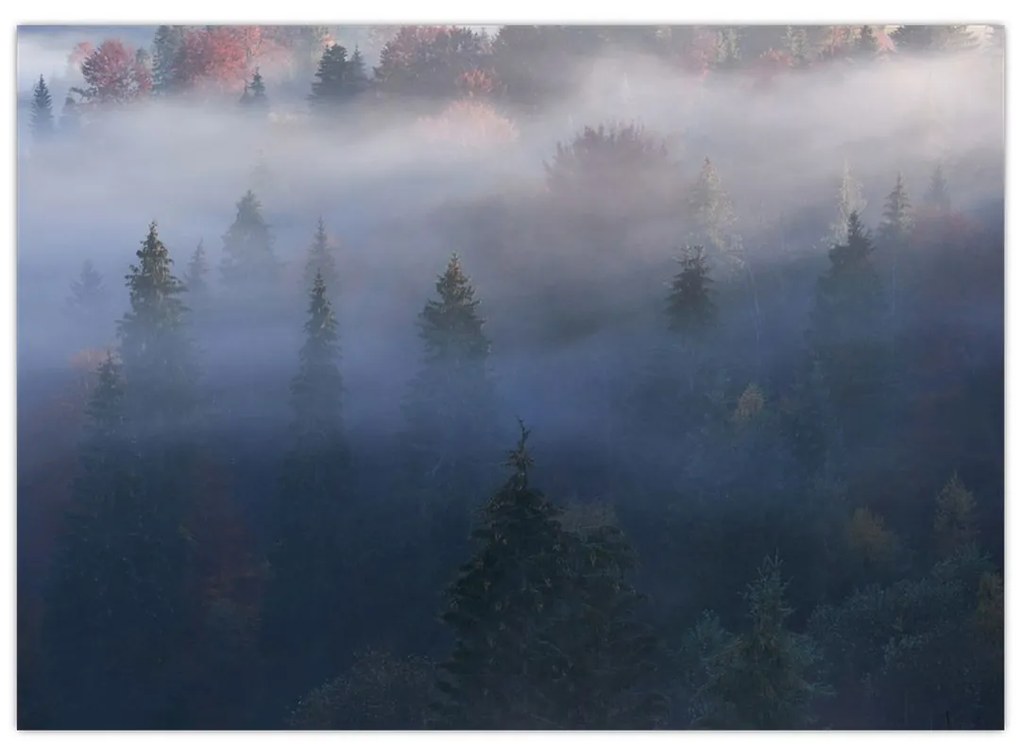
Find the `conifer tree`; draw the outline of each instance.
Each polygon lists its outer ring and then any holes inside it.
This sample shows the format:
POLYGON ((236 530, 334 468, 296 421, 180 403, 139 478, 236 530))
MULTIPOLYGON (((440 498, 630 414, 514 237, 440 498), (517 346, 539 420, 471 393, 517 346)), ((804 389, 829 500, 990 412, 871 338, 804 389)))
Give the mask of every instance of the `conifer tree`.
POLYGON ((736 220, 731 202, 723 187, 717 171, 711 161, 706 157, 698 177, 691 190, 690 205, 698 242, 707 240, 707 245, 717 254, 725 254, 731 246, 736 220))
POLYGON ((331 110, 348 101, 365 89, 367 82, 363 58, 358 49, 348 60, 346 49, 337 43, 326 48, 321 59, 312 84, 312 92, 308 100, 314 110, 331 110))
POLYGON ((483 330, 484 322, 478 311, 479 303, 468 278, 464 273, 458 256, 454 254, 436 284, 438 299, 429 299, 420 315, 419 330, 425 349, 424 362, 409 391, 404 407, 408 426, 407 437, 414 471, 427 482, 447 492, 445 496, 463 498, 467 482, 478 486, 471 472, 472 454, 486 449, 491 443, 494 412, 493 390, 488 370, 490 343, 483 330))
POLYGON ((791 632, 785 625, 792 611, 784 599, 787 583, 783 581, 779 557, 767 557, 759 571, 757 579, 748 586, 745 596, 750 624, 748 630, 732 639, 708 659, 707 680, 696 696, 700 714, 694 724, 699 727, 737 729, 795 729, 807 727, 812 723, 811 702, 829 691, 817 678, 818 653, 808 637, 791 632))
POLYGON ((855 436, 868 415, 877 414, 881 408, 879 397, 883 386, 885 364, 883 331, 885 309, 881 283, 872 261, 872 243, 856 212, 852 212, 848 221, 846 241, 833 247, 829 252, 830 266, 817 284, 809 334, 812 346, 837 412, 849 436, 855 436))
POLYGON ((342 631, 344 619, 350 615, 349 596, 344 590, 349 552, 343 543, 344 521, 348 511, 346 480, 348 455, 342 424, 342 377, 339 367, 339 347, 337 325, 322 276, 316 275, 310 295, 304 342, 299 353, 299 369, 291 384, 292 425, 290 446, 274 518, 275 537, 269 554, 271 573, 264 613, 263 642, 281 698, 290 705, 298 694, 342 670, 347 640, 342 631))
POLYGON ((944 214, 948 213, 951 207, 947 184, 941 163, 936 165, 930 181, 929 187, 925 195, 924 202, 925 206, 939 213, 944 214))
POLYGON ((256 67, 251 82, 246 84, 244 92, 240 101, 242 105, 254 108, 265 108, 268 104, 265 85, 258 67, 256 67))
POLYGON ((235 220, 223 238, 224 252, 221 268, 224 284, 236 290, 244 289, 253 290, 264 289, 277 278, 280 267, 273 250, 273 238, 261 210, 261 203, 250 189, 237 204, 237 214, 235 220))
POLYGON ((184 285, 188 293, 193 308, 199 307, 207 303, 209 297, 208 274, 209 270, 204 247, 204 241, 200 239, 189 261, 184 281, 184 285))
POLYGON ((80 474, 74 482, 73 497, 58 544, 44 626, 47 669, 53 691, 53 727, 58 728, 135 729, 181 727, 181 667, 189 646, 189 596, 183 568, 186 562, 180 524, 167 504, 146 480, 152 474, 139 459, 126 386, 111 356, 100 365, 98 383, 88 407, 88 420, 82 445, 80 474))
POLYGON ((39 81, 33 89, 33 96, 31 112, 31 131, 36 141, 43 141, 52 135, 54 130, 54 120, 51 97, 43 76, 40 74, 39 81))
POLYGON ((803 27, 791 26, 787 26, 784 36, 784 45, 785 49, 789 54, 793 62, 793 66, 797 68, 802 68, 807 66, 809 62, 809 45, 807 32, 803 27))
POLYGON ((933 530, 937 550, 942 557, 948 557, 958 550, 974 543, 977 537, 976 516, 976 502, 973 495, 954 473, 937 496, 933 530))
POLYGON ((455 634, 455 647, 449 659, 441 665, 442 675, 438 687, 441 697, 436 709, 441 727, 482 729, 519 728, 550 728, 563 714, 551 692, 564 673, 557 665, 554 639, 563 606, 561 600, 569 590, 571 555, 566 534, 558 521, 562 511, 549 502, 543 493, 530 485, 529 476, 532 461, 526 447, 528 431, 522 427, 520 440, 508 459, 511 476, 485 506, 480 527, 473 533, 479 551, 460 571, 448 594, 448 607, 442 618, 455 634))
POLYGON ((179 86, 179 67, 182 60, 184 39, 186 27, 178 25, 160 25, 156 30, 153 43, 152 76, 154 93, 163 95, 175 92, 179 86))
POLYGON ((106 305, 107 298, 101 275, 96 270, 91 260, 86 258, 78 277, 71 285, 71 292, 68 302, 70 312, 77 318, 93 322, 101 317, 106 305))
POLYGON ((688 246, 679 260, 681 271, 673 278, 671 291, 668 298, 667 315, 670 329, 680 335, 687 345, 697 345, 704 342, 716 319, 717 311, 711 296, 711 286, 713 282, 710 276, 703 248, 699 246, 688 246))
POLYGON ((837 199, 837 217, 830 230, 829 244, 841 244, 846 242, 848 238, 847 228, 851 213, 856 212, 860 217, 867 205, 861 185, 853 175, 848 161, 845 161, 837 199))
POLYGON ((156 433, 169 426, 185 413, 193 401, 194 370, 190 344, 185 325, 187 309, 180 296, 185 290, 184 284, 172 273, 173 262, 166 247, 158 236, 156 223, 152 222, 141 249, 137 252, 138 264, 132 265, 126 278, 129 291, 130 308, 118 325, 121 355, 130 404, 139 408, 129 410, 156 433))
POLYGON ((334 258, 329 246, 328 237, 321 216, 318 221, 315 235, 308 251, 305 269, 305 282, 308 287, 313 287, 316 275, 320 275, 331 292, 336 292, 338 285, 338 277, 334 258))
POLYGON ((887 255, 891 264, 890 299, 890 311, 895 315, 898 296, 898 278, 900 256, 907 245, 913 225, 910 202, 902 178, 902 174, 898 172, 895 187, 887 197, 879 232, 880 244, 887 255))

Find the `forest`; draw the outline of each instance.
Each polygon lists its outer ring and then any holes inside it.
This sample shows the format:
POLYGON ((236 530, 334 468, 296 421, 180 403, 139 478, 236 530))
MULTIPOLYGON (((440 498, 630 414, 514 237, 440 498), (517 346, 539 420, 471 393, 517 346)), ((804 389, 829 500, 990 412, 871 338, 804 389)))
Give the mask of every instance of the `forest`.
POLYGON ((20 730, 511 729, 1002 729, 1004 724, 1004 28, 996 26, 23 26, 18 30, 17 319, 17 717, 20 730))

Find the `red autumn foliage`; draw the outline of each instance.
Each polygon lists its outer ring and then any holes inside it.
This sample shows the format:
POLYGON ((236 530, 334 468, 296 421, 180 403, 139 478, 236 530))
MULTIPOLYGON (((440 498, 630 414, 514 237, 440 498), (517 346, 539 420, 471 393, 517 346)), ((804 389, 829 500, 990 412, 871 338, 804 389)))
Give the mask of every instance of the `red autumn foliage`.
POLYGON ((116 104, 130 102, 148 94, 152 88, 151 74, 144 64, 138 59, 134 50, 118 40, 106 40, 97 48, 87 55, 81 65, 81 69, 85 84, 82 94, 86 101, 99 104, 116 104))
POLYGON ((463 73, 459 77, 457 81, 457 88, 461 95, 468 98, 479 98, 490 97, 499 90, 500 86, 495 74, 491 71, 476 68, 463 73))

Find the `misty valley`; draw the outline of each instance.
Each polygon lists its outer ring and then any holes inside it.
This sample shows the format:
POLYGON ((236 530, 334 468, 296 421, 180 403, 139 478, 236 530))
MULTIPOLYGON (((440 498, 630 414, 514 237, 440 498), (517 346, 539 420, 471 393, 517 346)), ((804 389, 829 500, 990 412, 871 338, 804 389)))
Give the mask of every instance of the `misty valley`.
POLYGON ((19 729, 1002 729, 1004 724, 1004 29, 987 26, 173 26, 21 26, 17 78, 17 704, 19 729))

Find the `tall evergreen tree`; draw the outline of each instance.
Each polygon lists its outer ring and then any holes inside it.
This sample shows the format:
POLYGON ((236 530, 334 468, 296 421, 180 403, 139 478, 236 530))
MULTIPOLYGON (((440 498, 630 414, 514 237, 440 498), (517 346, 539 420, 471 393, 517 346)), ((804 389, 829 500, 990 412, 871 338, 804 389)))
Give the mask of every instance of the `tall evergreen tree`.
POLYGON ((153 221, 137 255, 139 263, 131 266, 126 279, 129 290, 130 308, 118 325, 121 358, 128 389, 129 404, 138 408, 129 409, 131 414, 138 414, 137 424, 144 423, 152 433, 164 433, 168 428, 175 428, 194 400, 194 369, 190 343, 185 324, 187 309, 180 296, 186 290, 183 284, 173 273, 173 262, 166 247, 158 236, 157 225, 153 221))
POLYGON ((786 626, 792 611, 785 601, 786 582, 782 578, 779 558, 768 557, 759 570, 757 579, 748 586, 745 596, 750 624, 748 630, 729 641, 708 659, 707 680, 696 696, 699 714, 694 723, 698 727, 737 729, 796 729, 808 727, 813 721, 811 702, 829 691, 817 678, 818 653, 808 637, 791 632, 786 626))
POLYGON ((240 103, 245 106, 253 108, 265 108, 268 104, 268 99, 266 95, 266 88, 262 77, 259 68, 256 67, 251 82, 246 84, 240 103))
POLYGON ((317 224, 316 232, 308 251, 305 269, 305 282, 308 287, 313 287, 317 275, 320 275, 328 288, 335 293, 339 282, 334 257, 329 248, 328 238, 322 218, 320 217, 317 224))
POLYGON ((179 86, 179 68, 183 55, 183 49, 186 27, 178 25, 160 25, 156 30, 153 43, 152 71, 153 89, 154 93, 163 95, 175 92, 179 86))
POLYGON ((795 68, 800 68, 806 67, 810 61, 810 50, 807 32, 803 27, 793 26, 787 26, 784 35, 784 45, 785 49, 789 54, 795 68))
POLYGON ((855 44, 856 50, 859 56, 866 59, 874 57, 878 53, 879 49, 878 41, 873 27, 869 25, 864 25, 861 28, 855 44))
POLYGON ((526 447, 528 432, 522 428, 521 438, 509 457, 510 477, 484 508, 482 525, 473 533, 479 549, 449 589, 448 607, 442 619, 455 632, 455 647, 449 659, 441 665, 442 675, 439 685, 438 723, 443 727, 489 729, 554 727, 560 715, 552 690, 562 678, 553 645, 563 598, 569 590, 571 557, 567 537, 558 519, 562 512, 528 482, 532 461, 526 447))
POLYGON ((51 136, 54 130, 54 120, 51 97, 43 76, 40 75, 38 82, 33 89, 33 96, 31 112, 31 131, 36 141, 42 141, 51 136))
POLYGON ((194 309, 203 305, 209 300, 208 274, 209 271, 204 242, 201 238, 189 261, 184 281, 184 285, 189 295, 190 301, 194 309))
POLYGON ((910 201, 903 183, 902 174, 898 172, 896 183, 886 200, 882 222, 879 229, 879 241, 890 263, 890 311, 895 316, 898 298, 899 270, 900 257, 907 245, 913 224, 910 201))
POLYGON ((322 276, 316 275, 310 295, 304 342, 299 353, 299 369, 291 384, 292 425, 291 441, 274 518, 275 537, 269 554, 271 573, 264 612, 263 643, 282 704, 292 704, 298 694, 336 674, 343 666, 349 640, 343 633, 344 619, 350 616, 352 598, 345 589, 350 552, 344 544, 344 525, 349 505, 346 497, 348 453, 342 426, 342 377, 339 367, 339 347, 337 325, 322 276))
POLYGON ((854 177, 848 161, 845 161, 837 198, 837 218, 830 228, 829 245, 845 243, 848 239, 847 228, 851 214, 856 212, 858 216, 862 214, 867 205, 860 182, 854 177))
POLYGON ((883 386, 885 364, 883 335, 885 310, 881 283, 872 261, 872 243, 856 212, 852 212, 848 221, 846 242, 834 246, 829 252, 830 265, 826 273, 818 279, 811 319, 810 339, 838 415, 848 436, 860 435, 868 416, 877 414, 881 408, 880 396, 883 386))
POLYGON ((429 299, 420 315, 420 334, 425 346, 425 361, 409 392, 404 409, 408 424, 408 437, 416 472, 437 485, 459 479, 471 458, 465 458, 466 452, 486 445, 490 439, 494 412, 493 391, 488 369, 490 343, 483 330, 484 322, 478 312, 479 303, 468 278, 464 273, 458 256, 454 254, 436 284, 438 299, 429 299))
POLYGON ((273 250, 273 238, 261 210, 261 204, 255 194, 249 189, 237 204, 237 214, 235 220, 223 238, 224 252, 221 268, 224 284, 232 288, 253 290, 264 289, 278 277, 280 267, 273 250))
POLYGON ((673 279, 667 306, 667 315, 670 329, 680 335, 687 345, 697 345, 704 342, 717 317, 717 310, 711 296, 711 286, 713 282, 710 276, 704 250, 701 246, 688 246, 679 260, 681 270, 673 279))
POLYGON ((939 213, 945 214, 949 212, 951 205, 946 178, 941 164, 936 164, 930 182, 929 187, 925 195, 924 202, 925 206, 939 213))
POLYGON ((83 264, 78 278, 71 283, 71 292, 68 302, 69 309, 77 318, 92 322, 101 318, 107 302, 107 297, 101 276, 96 270, 91 260, 87 259, 83 264))
POLYGON ((337 43, 325 48, 316 73, 309 102, 314 110, 331 110, 348 101, 365 89, 367 82, 363 58, 358 50, 348 59, 346 49, 337 43))
POLYGON ((718 173, 710 159, 706 157, 698 177, 691 190, 690 205, 695 228, 695 238, 698 242, 706 241, 709 248, 721 258, 726 255, 732 246, 736 221, 732 204, 723 187, 718 173))

